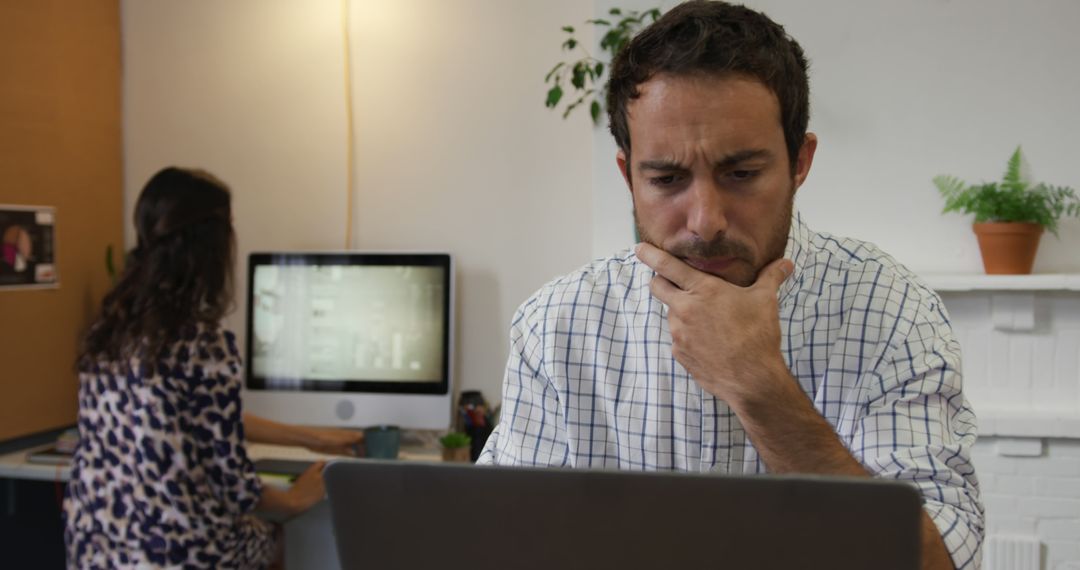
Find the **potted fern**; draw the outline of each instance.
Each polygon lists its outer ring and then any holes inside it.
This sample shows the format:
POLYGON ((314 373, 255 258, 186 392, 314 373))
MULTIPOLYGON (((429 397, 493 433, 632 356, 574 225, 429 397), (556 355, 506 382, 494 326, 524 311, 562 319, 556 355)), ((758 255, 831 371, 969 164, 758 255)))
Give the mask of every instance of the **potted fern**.
POLYGON ((952 176, 941 175, 934 178, 933 182, 945 200, 944 212, 958 212, 975 216, 973 228, 978 240, 986 274, 1027 274, 1031 272, 1041 235, 1047 229, 1057 237, 1058 220, 1063 217, 1080 217, 1080 200, 1072 188, 1031 182, 1021 173, 1023 160, 1021 149, 1017 147, 1009 160, 1005 174, 1000 182, 968 184, 952 176))

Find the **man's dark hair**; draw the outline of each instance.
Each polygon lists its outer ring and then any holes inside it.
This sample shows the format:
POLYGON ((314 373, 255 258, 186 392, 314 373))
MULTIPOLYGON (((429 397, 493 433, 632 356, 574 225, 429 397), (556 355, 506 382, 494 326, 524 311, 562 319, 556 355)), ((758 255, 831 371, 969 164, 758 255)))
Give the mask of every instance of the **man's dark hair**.
POLYGON ((231 218, 231 195, 224 184, 206 172, 170 167, 162 170, 150 179, 139 196, 133 216, 138 237, 137 245, 130 253, 123 273, 114 287, 104 298, 100 314, 84 337, 77 368, 90 371, 100 361, 124 361, 132 357, 152 358, 165 346, 177 341, 197 324, 216 325, 231 306, 235 241, 231 218))
POLYGON ((760 81, 775 94, 779 102, 783 130, 792 170, 805 137, 809 116, 809 95, 808 64, 800 45, 786 33, 784 28, 763 14, 739 5, 707 0, 692 0, 677 6, 634 37, 614 59, 608 86, 607 103, 611 132, 620 148, 629 158, 631 149, 627 110, 630 101, 640 96, 639 86, 659 74, 679 76, 705 75, 709 76, 744 75, 760 81))

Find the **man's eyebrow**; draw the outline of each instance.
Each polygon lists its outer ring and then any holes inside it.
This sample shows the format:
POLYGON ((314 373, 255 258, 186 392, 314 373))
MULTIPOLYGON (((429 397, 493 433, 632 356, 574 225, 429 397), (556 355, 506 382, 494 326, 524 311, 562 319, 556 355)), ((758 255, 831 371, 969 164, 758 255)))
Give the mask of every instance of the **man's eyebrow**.
MULTIPOLYGON (((764 149, 748 149, 735 152, 723 157, 715 163, 716 168, 729 168, 745 161, 756 159, 768 159, 772 157, 772 153, 768 150, 764 149)), ((665 172, 676 171, 684 171, 688 168, 674 160, 666 159, 657 159, 653 160, 644 160, 639 163, 640 170, 649 170, 665 172)))
POLYGON ((721 168, 726 168, 734 166, 746 161, 757 159, 767 159, 771 158, 772 154, 769 150, 763 149, 748 149, 733 153, 722 158, 716 162, 716 167, 721 168))
POLYGON ((654 160, 645 160, 639 163, 639 168, 643 170, 668 171, 676 171, 687 170, 687 167, 684 166, 673 160, 663 159, 658 159, 654 160))

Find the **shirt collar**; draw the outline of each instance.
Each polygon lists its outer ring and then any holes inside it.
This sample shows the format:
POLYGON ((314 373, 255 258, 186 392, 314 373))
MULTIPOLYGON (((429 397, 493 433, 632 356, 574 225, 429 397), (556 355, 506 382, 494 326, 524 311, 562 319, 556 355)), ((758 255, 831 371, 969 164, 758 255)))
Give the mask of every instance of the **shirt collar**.
POLYGON ((803 221, 800 212, 793 206, 791 224, 783 258, 791 260, 794 264, 793 273, 781 285, 778 291, 778 300, 780 305, 785 304, 793 295, 796 290, 800 287, 804 270, 810 256, 811 231, 803 221))

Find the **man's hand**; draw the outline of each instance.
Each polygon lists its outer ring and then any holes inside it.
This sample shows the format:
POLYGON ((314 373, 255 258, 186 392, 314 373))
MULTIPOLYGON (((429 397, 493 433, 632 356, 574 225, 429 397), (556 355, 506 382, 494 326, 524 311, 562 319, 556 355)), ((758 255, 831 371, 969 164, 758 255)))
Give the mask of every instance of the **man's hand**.
POLYGON ((718 277, 698 270, 660 249, 643 242, 636 247, 637 257, 657 273, 650 285, 651 293, 668 307, 668 321, 673 341, 672 352, 677 361, 682 364, 703 389, 724 401, 741 400, 766 387, 759 385, 774 378, 790 378, 780 351, 781 336, 777 292, 792 270, 792 263, 785 259, 777 260, 764 268, 753 285, 744 288, 729 283, 718 277))
MULTIPOLYGON (((811 473, 865 477, 869 474, 841 443, 832 428, 816 410, 791 376, 780 352, 781 338, 777 291, 792 272, 792 263, 783 258, 763 268, 753 286, 742 288, 696 269, 658 248, 643 242, 636 247, 637 257, 657 273, 650 285, 653 295, 668 306, 668 319, 673 341, 673 355, 705 390, 732 406, 770 472, 775 473, 811 473)), ((927 513, 921 514, 922 568, 926 570, 952 569, 953 565, 940 533, 927 513)))

